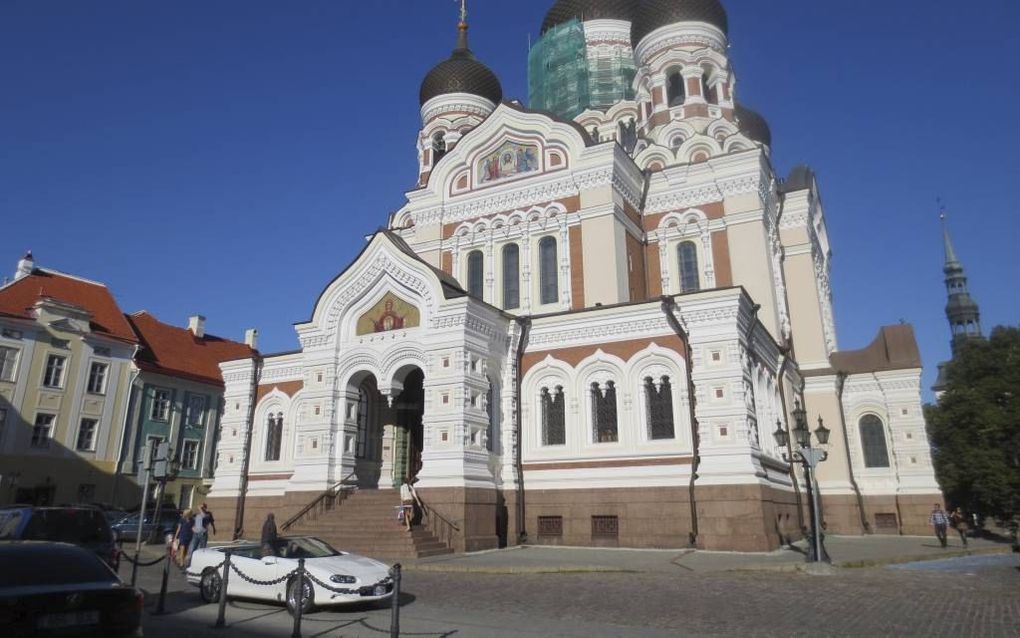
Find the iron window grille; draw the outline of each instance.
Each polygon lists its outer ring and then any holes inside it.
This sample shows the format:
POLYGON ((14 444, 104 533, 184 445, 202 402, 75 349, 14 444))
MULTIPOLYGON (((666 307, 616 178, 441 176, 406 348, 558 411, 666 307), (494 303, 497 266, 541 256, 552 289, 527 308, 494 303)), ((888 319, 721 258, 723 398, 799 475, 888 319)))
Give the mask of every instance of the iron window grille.
POLYGON ((563 520, 562 516, 538 516, 538 533, 539 537, 563 537, 563 520))
POLYGON ((595 443, 613 443, 618 442, 618 426, 616 392, 615 382, 608 381, 604 389, 600 388, 598 383, 591 383, 593 435, 595 443))
POLYGON ((600 515, 594 515, 591 517, 592 533, 592 537, 606 539, 606 538, 619 539, 619 521, 618 516, 600 515))
POLYGON ((542 388, 543 436, 543 444, 548 446, 557 445, 565 445, 565 398, 562 386, 557 386, 554 393, 547 388, 542 388))
POLYGON ((673 409, 672 391, 669 376, 662 376, 658 385, 651 377, 645 378, 646 410, 650 439, 655 440, 675 439, 675 427, 673 409))

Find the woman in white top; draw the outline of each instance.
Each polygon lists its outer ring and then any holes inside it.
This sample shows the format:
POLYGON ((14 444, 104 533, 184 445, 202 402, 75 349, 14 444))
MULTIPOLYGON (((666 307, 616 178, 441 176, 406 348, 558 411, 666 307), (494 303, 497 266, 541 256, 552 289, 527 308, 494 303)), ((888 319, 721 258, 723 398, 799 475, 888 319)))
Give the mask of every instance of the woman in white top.
POLYGON ((400 489, 403 512, 403 518, 407 530, 411 532, 412 526, 412 522, 415 515, 415 505, 418 498, 412 484, 415 479, 402 483, 400 489))

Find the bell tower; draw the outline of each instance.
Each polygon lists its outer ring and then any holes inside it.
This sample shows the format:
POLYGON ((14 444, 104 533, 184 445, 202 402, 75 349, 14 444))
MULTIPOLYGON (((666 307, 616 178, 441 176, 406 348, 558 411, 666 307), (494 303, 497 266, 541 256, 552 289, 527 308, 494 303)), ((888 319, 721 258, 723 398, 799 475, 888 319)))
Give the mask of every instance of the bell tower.
POLYGON ((945 212, 940 213, 943 229, 945 263, 943 268, 948 299, 945 312, 951 328, 951 337, 952 350, 955 357, 962 344, 972 339, 979 339, 983 337, 980 321, 979 305, 969 294, 967 279, 962 263, 958 259, 950 237, 945 212))

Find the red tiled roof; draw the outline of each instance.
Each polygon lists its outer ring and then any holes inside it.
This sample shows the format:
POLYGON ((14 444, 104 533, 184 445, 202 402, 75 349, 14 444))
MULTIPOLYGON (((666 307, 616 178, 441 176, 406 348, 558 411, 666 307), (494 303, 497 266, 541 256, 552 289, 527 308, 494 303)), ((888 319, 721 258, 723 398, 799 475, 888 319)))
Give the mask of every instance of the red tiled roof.
POLYGON ((127 315, 127 319, 135 329, 143 346, 136 357, 136 364, 143 370, 223 386, 222 375, 218 363, 252 357, 253 351, 247 345, 207 334, 197 339, 190 330, 163 323, 145 311, 127 315))
POLYGON ((912 326, 905 324, 890 326, 885 326, 881 328, 877 337, 866 347, 859 350, 834 352, 830 357, 830 364, 835 370, 851 374, 919 368, 923 366, 912 326))
POLYGON ((298 380, 296 381, 290 381, 259 385, 257 392, 257 401, 260 401, 274 390, 279 390, 288 396, 293 397, 298 392, 303 389, 303 381, 298 380))
POLYGON ((132 343, 138 342, 135 335, 110 291, 105 285, 42 269, 36 269, 29 274, 0 289, 0 314, 33 320, 32 308, 40 299, 50 298, 86 309, 92 316, 90 324, 92 332, 132 343))

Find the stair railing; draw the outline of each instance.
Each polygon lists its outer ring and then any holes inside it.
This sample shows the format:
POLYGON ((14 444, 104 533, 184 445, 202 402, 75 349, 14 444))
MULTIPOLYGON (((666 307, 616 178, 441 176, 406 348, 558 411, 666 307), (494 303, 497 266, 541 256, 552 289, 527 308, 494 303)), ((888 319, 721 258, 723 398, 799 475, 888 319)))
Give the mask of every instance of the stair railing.
POLYGON ((350 479, 354 478, 357 472, 353 471, 343 479, 328 488, 305 506, 300 511, 283 523, 281 527, 282 531, 286 531, 296 523, 317 508, 321 511, 332 509, 340 504, 352 493, 358 489, 357 485, 349 484, 350 479))
POLYGON ((449 520, 433 509, 427 506, 422 499, 418 497, 418 503, 422 510, 423 516, 428 519, 430 531, 442 542, 452 549, 455 538, 459 535, 460 529, 457 525, 449 520))

